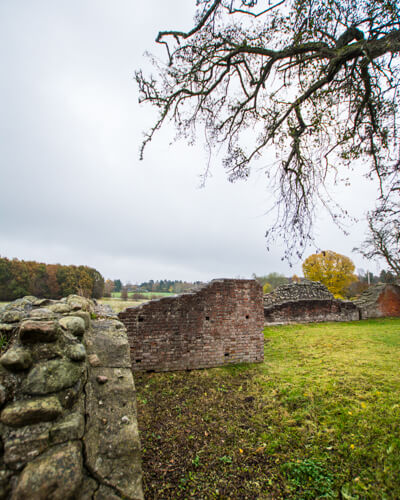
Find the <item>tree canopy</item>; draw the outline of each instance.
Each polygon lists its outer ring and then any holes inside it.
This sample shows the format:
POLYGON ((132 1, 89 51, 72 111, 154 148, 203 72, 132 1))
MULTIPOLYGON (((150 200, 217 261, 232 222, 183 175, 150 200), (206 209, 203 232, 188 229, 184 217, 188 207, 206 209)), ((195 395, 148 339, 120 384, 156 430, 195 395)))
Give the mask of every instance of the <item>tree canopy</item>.
POLYGON ((39 263, 35 261, 27 261, 15 259, 10 260, 4 257, 0 257, 0 301, 14 300, 27 295, 33 295, 39 297, 57 299, 72 294, 79 294, 88 297, 99 298, 103 296, 104 278, 96 269, 86 266, 81 266, 39 263))
POLYGON ((273 4, 258 0, 196 0, 197 11, 193 28, 188 32, 171 30, 159 31, 156 41, 166 48, 165 62, 152 58, 157 74, 147 77, 141 70, 136 73, 141 102, 147 102, 159 109, 159 117, 143 142, 142 150, 164 123, 172 119, 179 137, 196 140, 199 127, 203 128, 210 153, 221 148, 225 151, 223 163, 230 180, 246 178, 253 163, 262 164, 275 190, 278 215, 274 226, 267 232, 267 236, 280 235, 286 242, 286 258, 296 252, 301 256, 312 235, 312 227, 316 208, 323 204, 338 222, 341 214, 326 190, 325 182, 330 171, 346 178, 345 170, 356 161, 367 158, 370 166, 368 175, 376 175, 383 196, 392 189, 393 183, 399 176, 399 135, 397 127, 399 75, 400 25, 400 4, 394 0, 279 0, 273 4))
POLYGON ((342 255, 329 250, 309 256, 302 265, 303 269, 304 277, 313 281, 321 281, 335 297, 343 297, 346 289, 350 284, 357 280, 354 274, 355 267, 351 259, 343 255, 342 255))

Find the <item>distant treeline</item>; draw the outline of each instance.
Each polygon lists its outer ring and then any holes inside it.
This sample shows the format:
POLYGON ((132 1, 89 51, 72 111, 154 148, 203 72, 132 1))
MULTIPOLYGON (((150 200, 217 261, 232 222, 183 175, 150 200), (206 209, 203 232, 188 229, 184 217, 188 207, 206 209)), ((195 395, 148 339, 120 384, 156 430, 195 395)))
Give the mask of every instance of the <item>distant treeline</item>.
POLYGON ((142 283, 135 288, 139 291, 156 292, 162 292, 181 293, 197 286, 201 285, 200 281, 193 282, 189 282, 178 280, 169 280, 159 280, 155 281, 151 280, 142 283))
POLYGON ((85 266, 80 266, 53 264, 50 265, 33 261, 26 261, 15 259, 0 258, 0 301, 8 301, 17 299, 26 295, 56 299, 72 294, 79 294, 86 297, 99 298, 103 296, 104 282, 104 278, 96 269, 85 266))

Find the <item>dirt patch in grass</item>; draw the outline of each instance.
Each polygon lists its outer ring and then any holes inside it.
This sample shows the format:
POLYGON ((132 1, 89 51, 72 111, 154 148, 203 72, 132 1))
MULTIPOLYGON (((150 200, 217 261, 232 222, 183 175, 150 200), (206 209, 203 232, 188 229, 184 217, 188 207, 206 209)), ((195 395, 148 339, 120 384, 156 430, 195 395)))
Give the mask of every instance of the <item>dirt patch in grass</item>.
POLYGON ((400 352, 400 320, 371 320, 347 324, 293 325, 266 329, 265 363, 257 365, 244 365, 186 372, 135 374, 138 400, 138 416, 143 449, 144 486, 146 499, 193 498, 271 499, 288 498, 306 499, 325 498, 361 499, 366 498, 400 498, 400 376, 398 368, 400 352))
MULTIPOLYGON (((251 438, 252 428, 251 415, 258 411, 261 403, 256 396, 249 395, 254 368, 249 367, 241 372, 240 377, 224 371, 213 377, 214 370, 183 372, 165 375, 153 374, 135 375, 139 394, 138 398, 140 429, 142 434, 146 498, 254 498, 254 490, 258 491, 262 483, 271 482, 273 466, 270 459, 251 438)), ((280 473, 274 480, 281 483, 280 473)), ((276 487, 276 493, 282 488, 276 487)))

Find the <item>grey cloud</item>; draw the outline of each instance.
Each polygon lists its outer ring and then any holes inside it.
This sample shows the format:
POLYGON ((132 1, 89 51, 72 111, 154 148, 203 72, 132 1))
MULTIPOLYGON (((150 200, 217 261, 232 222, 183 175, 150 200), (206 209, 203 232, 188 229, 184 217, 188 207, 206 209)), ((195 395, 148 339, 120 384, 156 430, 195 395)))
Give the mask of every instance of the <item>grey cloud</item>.
MULTIPOLYGON (((299 265, 293 270, 279 260, 283 250, 275 247, 267 254, 263 236, 269 220, 264 214, 269 196, 265 190, 265 178, 257 172, 247 183, 229 184, 217 164, 205 189, 198 189, 199 177, 204 171, 206 156, 201 147, 190 148, 180 143, 171 145, 173 129, 162 131, 148 149, 144 162, 138 161, 138 150, 143 131, 154 119, 154 111, 137 103, 137 90, 133 81, 134 69, 150 66, 142 54, 147 50, 160 52, 153 42, 158 30, 166 27, 189 28, 195 1, 176 0, 141 3, 124 0, 113 2, 98 0, 55 2, 48 0, 8 2, 0 3, 0 56, 3 62, 3 77, 0 81, 1 108, 0 125, 0 255, 43 261, 94 265, 107 277, 135 281, 152 278, 205 279, 220 276, 250 276, 251 272, 264 273, 272 271, 301 274, 299 265)), ((349 256, 353 245, 322 219, 318 244, 324 248, 326 243, 349 256)), ((362 223, 356 229, 360 240, 363 230, 362 223)), ((350 195, 346 201, 354 204, 350 195)))

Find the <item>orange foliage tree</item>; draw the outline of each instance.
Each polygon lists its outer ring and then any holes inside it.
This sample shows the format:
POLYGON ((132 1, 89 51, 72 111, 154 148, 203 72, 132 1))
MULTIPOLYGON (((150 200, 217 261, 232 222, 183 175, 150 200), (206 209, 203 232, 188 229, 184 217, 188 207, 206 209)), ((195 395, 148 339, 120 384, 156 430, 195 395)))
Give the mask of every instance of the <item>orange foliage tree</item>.
POLYGON ((78 293, 87 297, 99 298, 102 297, 104 285, 104 279, 100 273, 95 269, 87 266, 68 266, 57 264, 48 265, 34 261, 26 261, 15 259, 10 260, 4 257, 0 257, 0 301, 4 301, 13 300, 28 295, 57 299, 70 294, 78 293))
POLYGON ((342 297, 347 287, 358 278, 354 274, 355 266, 351 259, 343 255, 327 250, 320 253, 309 256, 302 265, 304 277, 313 281, 321 281, 335 297, 342 297))

